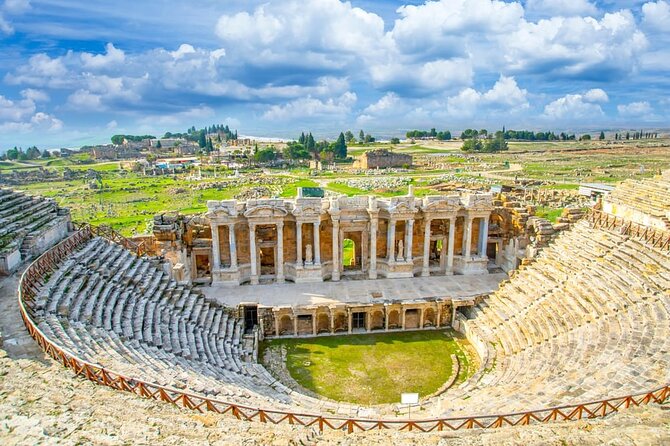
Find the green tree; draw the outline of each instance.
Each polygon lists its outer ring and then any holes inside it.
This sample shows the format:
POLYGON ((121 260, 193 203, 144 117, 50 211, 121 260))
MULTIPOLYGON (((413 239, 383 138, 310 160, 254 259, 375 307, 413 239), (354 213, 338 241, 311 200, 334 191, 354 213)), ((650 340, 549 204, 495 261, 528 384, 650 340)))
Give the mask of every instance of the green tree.
POLYGON ((156 144, 156 148, 159 149, 163 148, 162 147, 161 141, 159 139, 156 144))
POLYGON ((347 144, 352 144, 350 143, 355 142, 355 137, 353 133, 349 130, 348 129, 345 133, 345 140, 347 144))
POLYGON ((393 144, 398 144, 400 143, 400 139, 396 137, 392 137, 394 138, 391 138, 390 143, 393 144))
POLYGON ((362 143, 365 141, 365 134, 363 130, 361 129, 359 133, 359 142, 362 143))
POLYGON ((198 139, 198 144, 200 148, 205 148, 207 144, 206 135, 206 134, 205 130, 201 130, 198 139))
POLYGON ((465 140, 464 141, 461 150, 467 152, 478 152, 482 151, 483 147, 483 145, 481 141, 477 139, 470 138, 465 140))
POLYGON ((260 163, 266 163, 277 159, 277 153, 276 149, 272 146, 264 148, 257 151, 254 155, 254 160, 260 163))
POLYGON ((599 136, 599 140, 605 140, 605 135, 604 131, 601 131, 599 136))
POLYGON ((295 141, 288 143, 286 147, 283 152, 285 159, 291 159, 295 160, 300 159, 310 159, 310 152, 305 148, 303 144, 295 141))
POLYGON ((335 157, 341 159, 345 159, 347 156, 347 146, 345 141, 345 137, 343 133, 340 133, 337 140, 334 144, 334 153, 335 157))
POLYGON ((18 159, 20 151, 18 150, 16 146, 12 149, 9 149, 6 154, 7 159, 10 160, 14 160, 18 159))

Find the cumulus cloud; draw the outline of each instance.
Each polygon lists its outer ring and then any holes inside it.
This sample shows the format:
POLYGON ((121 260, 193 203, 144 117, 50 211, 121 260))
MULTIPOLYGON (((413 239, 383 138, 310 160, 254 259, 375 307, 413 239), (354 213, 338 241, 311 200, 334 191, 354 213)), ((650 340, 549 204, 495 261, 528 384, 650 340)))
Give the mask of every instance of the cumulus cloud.
POLYGON ((318 53, 327 57, 323 60, 337 64, 337 55, 354 54, 366 54, 378 47, 384 39, 384 21, 377 15, 352 6, 349 2, 342 2, 338 0, 312 0, 308 2, 291 0, 284 2, 270 2, 256 8, 251 14, 246 11, 231 15, 221 15, 216 26, 216 34, 240 55, 248 59, 257 59, 256 64, 263 65, 263 58, 273 59, 270 55, 293 53, 298 56, 308 53, 318 53))
POLYGON ((621 76, 633 71, 637 65, 639 56, 648 44, 646 37, 637 27, 634 16, 630 11, 624 10, 606 14, 599 20, 589 17, 555 17, 535 23, 523 22, 517 31, 511 33, 503 39, 503 51, 510 70, 522 73, 547 73, 568 77, 603 80, 613 76, 621 76))
POLYGON ((262 115, 263 119, 278 121, 308 118, 322 118, 326 117, 335 118, 339 117, 342 118, 347 116, 351 111, 352 106, 356 103, 357 97, 355 93, 347 92, 337 98, 321 99, 310 97, 300 98, 285 104, 272 106, 262 115))
POLYGON ((111 43, 106 44, 106 54, 100 54, 82 53, 81 58, 83 67, 89 69, 98 69, 121 64, 125 61, 125 52, 117 48, 111 43))
POLYGON ((41 130, 50 131, 62 129, 62 121, 42 111, 37 111, 37 107, 32 98, 26 98, 19 100, 13 100, 0 95, 0 131, 11 131, 28 132, 34 130, 41 130))
POLYGON ((660 0, 656 2, 645 3, 642 8, 643 22, 644 25, 652 30, 664 32, 670 31, 670 3, 664 0, 660 0))
POLYGON ((622 104, 617 106, 618 114, 625 117, 641 117, 651 115, 653 114, 653 110, 649 102, 645 101, 638 102, 634 102, 627 104, 622 104))
POLYGON ((483 92, 479 92, 471 88, 463 90, 457 95, 447 99, 447 111, 449 115, 457 117, 473 117, 477 111, 486 112, 493 110, 503 110, 507 113, 513 113, 528 108, 529 104, 527 99, 528 91, 520 88, 513 77, 509 77, 501 76, 490 90, 483 92))
POLYGON ((573 121, 585 118, 595 118, 605 115, 599 104, 609 101, 607 93, 600 89, 593 89, 581 94, 569 94, 550 103, 545 106, 543 116, 546 118, 568 121, 573 121))

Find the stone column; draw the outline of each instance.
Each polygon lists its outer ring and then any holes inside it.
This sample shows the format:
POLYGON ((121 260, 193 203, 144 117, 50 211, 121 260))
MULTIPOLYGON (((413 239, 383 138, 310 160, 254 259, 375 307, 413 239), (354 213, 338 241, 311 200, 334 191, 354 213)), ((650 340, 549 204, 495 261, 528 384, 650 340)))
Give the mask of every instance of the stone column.
POLYGON ((402 330, 406 330, 405 329, 406 309, 403 306, 401 309, 402 314, 401 315, 401 326, 402 330))
POLYGON ((449 225, 448 248, 447 263, 446 272, 453 272, 454 245, 455 241, 455 228, 456 218, 455 216, 449 219, 449 225))
POLYGON ((320 221, 318 221, 313 223, 313 232, 314 230, 313 238, 314 260, 315 265, 321 265, 320 250, 320 221))
POLYGON ((251 280, 251 284, 254 285, 259 283, 258 270, 258 254, 256 244, 256 226, 253 222, 249 224, 250 248, 251 280))
POLYGON ((425 217, 424 222, 424 238, 423 261, 422 276, 426 277, 430 275, 430 248, 431 226, 431 220, 427 217, 425 217))
POLYGON ((298 334, 298 317, 294 312, 293 314, 293 318, 294 332, 294 336, 297 336, 298 334))
POLYGON ((463 254, 464 260, 469 260, 471 256, 472 227, 473 219, 468 215, 464 220, 464 224, 463 241, 464 249, 462 250, 463 254))
POLYGON ((220 270, 220 250, 219 231, 219 227, 217 223, 212 223, 211 227, 212 239, 212 271, 216 271, 220 270))
POLYGON ((389 329, 389 313, 388 308, 385 308, 384 314, 385 318, 385 331, 388 331, 389 329))
POLYGON ((330 329, 330 333, 333 334, 335 333, 335 316, 336 316, 333 312, 333 308, 329 309, 329 315, 330 329))
POLYGON ((389 264, 394 263, 395 261, 395 241, 396 223, 394 220, 390 220, 389 223, 387 237, 387 244, 388 260, 389 264))
POLYGON ((315 310, 312 314, 312 327, 313 335, 316 336, 317 334, 317 315, 315 310))
POLYGON ((351 334, 352 332, 352 313, 350 309, 348 312, 348 333, 351 334))
POLYGON ((296 225, 296 267, 299 269, 303 267, 303 263, 302 250, 303 252, 302 243, 302 222, 297 220, 296 225))
POLYGON ((284 276, 284 262, 283 239, 283 227, 285 223, 281 222, 276 223, 277 231, 277 257, 275 262, 276 280, 279 283, 283 283, 285 279, 284 276))
POLYGON ((366 313, 366 331, 369 332, 371 331, 371 320, 372 322, 371 314, 368 310, 366 313))
POLYGON ((479 239, 480 245, 478 251, 478 255, 481 257, 486 257, 487 246, 488 240, 488 233, 489 221, 488 217, 485 217, 480 220, 479 235, 479 239))
POLYGON ((340 257, 339 234, 339 220, 333 219, 333 224, 332 245, 333 243, 332 252, 333 263, 332 268, 332 275, 331 279, 334 281, 340 281, 340 257))
POLYGON ((369 246, 370 254, 369 277, 371 279, 377 279, 377 238, 378 220, 376 216, 371 218, 370 229, 370 248, 369 246))
POLYGON ((421 329, 425 328, 423 327, 424 323, 424 308, 420 308, 422 309, 419 309, 420 313, 420 317, 419 328, 421 329))
POLYGON ((405 260, 410 263, 414 262, 413 261, 412 246, 413 242, 413 238, 414 218, 406 220, 405 228, 405 260))
POLYGON ((436 319, 435 324, 436 328, 440 328, 441 322, 441 313, 442 307, 438 302, 436 312, 436 319))
POLYGON ((237 250, 236 246, 235 223, 231 223, 228 225, 229 231, 229 245, 231 264, 231 269, 237 270, 238 266, 237 250))
POLYGON ((275 333, 277 337, 280 336, 279 323, 279 319, 278 314, 277 312, 273 312, 274 316, 274 319, 275 333))

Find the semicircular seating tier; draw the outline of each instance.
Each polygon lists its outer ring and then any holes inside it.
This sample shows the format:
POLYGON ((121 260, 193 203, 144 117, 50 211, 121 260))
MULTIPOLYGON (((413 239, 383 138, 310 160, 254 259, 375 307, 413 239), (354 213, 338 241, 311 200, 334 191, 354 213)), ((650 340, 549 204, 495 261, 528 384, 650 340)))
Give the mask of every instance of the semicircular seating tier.
POLYGON ((20 264, 33 257, 39 255, 59 241, 68 233, 70 221, 69 211, 59 207, 54 200, 42 197, 29 195, 0 187, 0 273, 9 274, 18 268, 20 264))
MULTIPOLYGON (((533 262, 519 270, 494 293, 457 317, 456 324, 468 334, 483 360, 480 368, 470 380, 425 404, 426 416, 500 414, 583 402, 651 390, 670 382, 670 257, 667 252, 617 232, 594 227, 584 219, 556 238, 533 262)), ((135 378, 241 404, 270 408, 353 414, 354 407, 313 398, 290 389, 274 379, 261 365, 247 361, 251 353, 245 349, 239 320, 232 311, 206 299, 197 289, 179 285, 170 279, 159 260, 134 255, 115 244, 96 236, 70 257, 46 281, 32 307, 40 328, 53 341, 85 360, 135 378)))

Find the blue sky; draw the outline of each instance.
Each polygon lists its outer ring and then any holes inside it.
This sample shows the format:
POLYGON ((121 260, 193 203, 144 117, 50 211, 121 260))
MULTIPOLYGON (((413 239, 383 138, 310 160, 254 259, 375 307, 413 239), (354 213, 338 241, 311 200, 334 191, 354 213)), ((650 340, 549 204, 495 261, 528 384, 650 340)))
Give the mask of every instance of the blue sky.
POLYGON ((604 128, 667 128, 670 108, 670 0, 649 1, 529 0, 518 2, 482 0, 405 1, 273 0, 262 1, 144 1, 0 0, 0 151, 15 145, 52 148, 108 141, 114 133, 156 134, 224 122, 248 135, 290 137, 306 129, 327 138, 345 129, 362 129, 381 136, 401 135, 409 128, 436 128, 457 131, 467 127, 593 130, 604 128))

